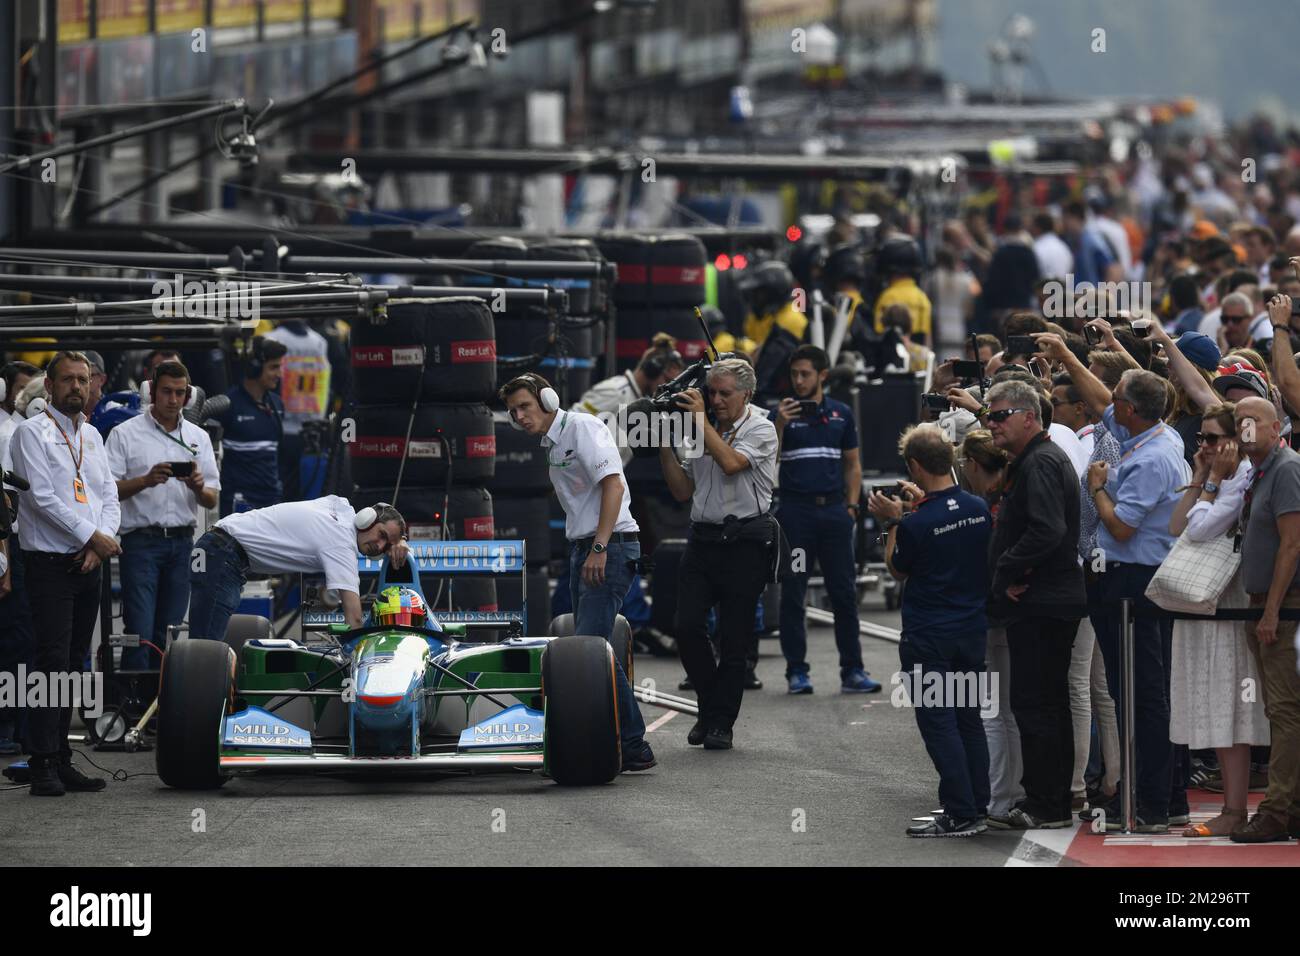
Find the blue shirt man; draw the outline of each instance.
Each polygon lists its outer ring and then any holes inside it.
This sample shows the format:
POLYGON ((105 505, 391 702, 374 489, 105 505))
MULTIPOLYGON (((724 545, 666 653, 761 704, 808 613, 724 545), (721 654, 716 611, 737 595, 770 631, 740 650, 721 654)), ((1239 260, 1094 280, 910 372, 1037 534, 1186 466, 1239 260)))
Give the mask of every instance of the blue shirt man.
POLYGON ((225 412, 214 417, 223 425, 220 510, 223 517, 237 510, 250 510, 278 504, 282 498, 282 485, 279 467, 280 446, 284 435, 284 404, 275 390, 279 383, 286 347, 278 342, 257 337, 253 341, 245 366, 244 382, 226 391, 231 403, 225 412), (240 496, 243 506, 236 508, 236 495, 240 496))
POLYGON ((1097 542, 1107 561, 1157 566, 1165 559, 1175 540, 1169 529, 1172 512, 1180 497, 1178 489, 1190 481, 1190 471, 1184 456, 1184 444, 1177 432, 1162 422, 1157 422, 1136 434, 1116 421, 1114 403, 1104 411, 1102 422, 1120 443, 1120 462, 1106 482, 1106 491, 1114 505, 1114 517, 1135 532, 1123 541, 1102 522, 1098 529, 1097 542))
POLYGON ((794 395, 769 414, 780 436, 778 520, 792 550, 792 568, 781 589, 780 636, 790 694, 813 693, 806 653, 805 596, 814 558, 820 566, 834 614, 842 693, 872 693, 881 688, 863 669, 857 608, 854 549, 861 485, 861 473, 856 422, 848 405, 824 395, 823 388, 829 374, 829 356, 817 346, 805 345, 795 350, 789 362, 789 378, 794 395))

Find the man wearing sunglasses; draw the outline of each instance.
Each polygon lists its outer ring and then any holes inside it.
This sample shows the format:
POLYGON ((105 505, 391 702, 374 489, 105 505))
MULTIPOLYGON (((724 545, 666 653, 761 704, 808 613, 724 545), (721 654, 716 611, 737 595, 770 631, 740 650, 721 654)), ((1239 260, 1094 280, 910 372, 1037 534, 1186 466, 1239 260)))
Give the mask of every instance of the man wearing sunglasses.
POLYGON ((287 503, 228 515, 197 540, 190 561, 191 604, 189 614, 189 638, 224 639, 231 615, 236 610, 247 574, 324 574, 326 588, 338 591, 346 623, 354 629, 362 624, 357 554, 373 557, 390 554, 393 566, 402 567, 408 554, 405 519, 392 505, 380 503, 357 514, 346 498, 328 496, 313 500, 287 503))
POLYGON ((989 553, 992 572, 990 615, 1005 621, 1013 674, 1009 699, 1021 736, 1025 798, 1003 816, 988 819, 991 829, 1064 828, 1071 824, 1074 737, 1068 683, 1073 641, 1087 606, 1084 584, 1076 550, 1080 523, 1078 478, 1070 457, 1050 440, 1042 422, 1040 391, 1029 383, 1014 380, 998 383, 989 392, 986 420, 995 444, 1013 456, 1003 497, 999 504, 989 553))
POLYGON ((1230 349, 1249 347, 1251 343, 1250 331, 1255 312, 1251 298, 1243 292, 1235 291, 1224 298, 1220 314, 1220 319, 1224 340, 1230 349))

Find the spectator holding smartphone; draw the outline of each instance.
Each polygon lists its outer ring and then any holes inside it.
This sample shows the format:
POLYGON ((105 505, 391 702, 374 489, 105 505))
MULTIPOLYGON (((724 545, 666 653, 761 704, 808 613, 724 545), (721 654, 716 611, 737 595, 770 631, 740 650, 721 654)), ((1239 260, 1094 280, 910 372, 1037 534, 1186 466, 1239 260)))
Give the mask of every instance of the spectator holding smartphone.
POLYGON ((107 461, 116 483, 122 511, 120 570, 125 631, 155 645, 124 649, 122 663, 123 669, 159 668, 167 626, 183 622, 190 597, 189 566, 199 508, 211 508, 217 505, 220 483, 211 441, 203 428, 186 420, 181 412, 190 395, 190 372, 178 361, 164 361, 154 369, 151 385, 152 402, 142 414, 121 423, 110 434, 106 446, 107 461))

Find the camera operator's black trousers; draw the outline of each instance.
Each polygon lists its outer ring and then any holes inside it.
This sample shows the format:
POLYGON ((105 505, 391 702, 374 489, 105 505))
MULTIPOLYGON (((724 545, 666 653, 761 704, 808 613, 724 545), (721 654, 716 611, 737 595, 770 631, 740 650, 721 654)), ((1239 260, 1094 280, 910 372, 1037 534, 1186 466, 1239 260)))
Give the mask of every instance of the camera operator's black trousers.
MULTIPOLYGON (((101 567, 87 574, 79 573, 77 556, 25 551, 26 586, 35 632, 34 669, 48 675, 83 672, 101 605, 101 567)), ((52 707, 47 699, 46 706, 30 708, 28 712, 28 750, 32 757, 44 760, 71 756, 68 737, 72 713, 72 706, 52 707)), ((65 683, 47 675, 47 693, 65 683)))
POLYGON ((680 564, 676 616, 676 639, 683 666, 697 693, 701 722, 708 728, 730 729, 739 714, 749 649, 753 642, 755 613, 771 572, 771 558, 767 546, 755 541, 703 541, 692 535, 680 564), (720 658, 716 663, 707 630, 708 611, 716 605, 718 609, 717 637, 720 658))

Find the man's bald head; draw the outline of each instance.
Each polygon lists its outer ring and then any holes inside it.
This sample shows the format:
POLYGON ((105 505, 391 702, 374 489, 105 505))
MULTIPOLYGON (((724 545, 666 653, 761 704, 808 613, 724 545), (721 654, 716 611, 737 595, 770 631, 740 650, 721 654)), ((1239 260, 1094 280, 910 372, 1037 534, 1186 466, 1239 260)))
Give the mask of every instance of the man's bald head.
POLYGON ((1240 447, 1258 465, 1272 450, 1277 444, 1281 433, 1281 426, 1276 409, 1270 401, 1257 397, 1248 397, 1237 402, 1234 408, 1234 418, 1240 447))

